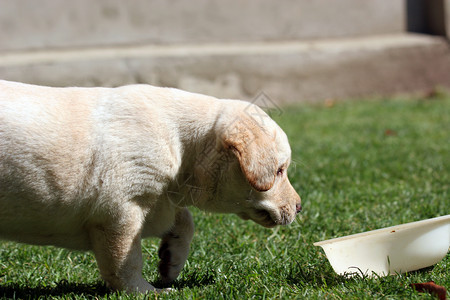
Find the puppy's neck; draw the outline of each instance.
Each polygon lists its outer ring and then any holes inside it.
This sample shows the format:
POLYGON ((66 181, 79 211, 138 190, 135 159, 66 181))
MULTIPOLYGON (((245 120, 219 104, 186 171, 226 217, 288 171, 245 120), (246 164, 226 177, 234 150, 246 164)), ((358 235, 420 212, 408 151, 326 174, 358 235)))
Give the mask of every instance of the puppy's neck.
POLYGON ((178 115, 176 122, 181 144, 181 159, 182 163, 176 178, 172 183, 168 190, 168 197, 176 206, 187 206, 192 205, 200 208, 204 208, 204 204, 209 202, 217 196, 217 185, 220 179, 222 171, 230 161, 230 154, 222 148, 222 144, 219 140, 218 127, 218 121, 224 112, 225 101, 203 96, 198 99, 183 99, 180 104, 184 103, 183 107, 184 111, 178 115))

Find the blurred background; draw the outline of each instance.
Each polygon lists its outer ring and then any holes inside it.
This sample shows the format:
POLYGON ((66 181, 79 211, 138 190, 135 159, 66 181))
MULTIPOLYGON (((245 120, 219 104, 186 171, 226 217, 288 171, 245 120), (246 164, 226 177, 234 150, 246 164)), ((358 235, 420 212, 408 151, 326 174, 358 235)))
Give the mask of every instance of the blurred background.
POLYGON ((450 0, 341 0, 337 1, 317 0, 190 0, 135 0, 131 1, 115 0, 0 0, 0 79, 55 86, 116 86, 134 83, 148 83, 153 85, 174 87, 224 98, 237 98, 249 100, 263 92, 279 103, 393 95, 432 91, 436 87, 450 88, 450 0))

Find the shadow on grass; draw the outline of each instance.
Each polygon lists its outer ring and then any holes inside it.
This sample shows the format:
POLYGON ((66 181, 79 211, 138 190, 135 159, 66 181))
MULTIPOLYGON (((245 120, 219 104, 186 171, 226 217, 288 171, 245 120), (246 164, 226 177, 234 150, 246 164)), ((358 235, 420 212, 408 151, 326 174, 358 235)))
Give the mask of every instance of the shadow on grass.
POLYGON ((326 287, 327 288, 331 288, 338 285, 359 282, 372 282, 377 281, 379 285, 391 282, 397 282, 401 280, 405 281, 405 277, 424 274, 431 272, 435 266, 428 267, 403 274, 399 274, 392 276, 380 276, 374 273, 372 277, 362 273, 361 270, 354 272, 359 276, 351 276, 349 272, 349 276, 339 275, 334 272, 327 264, 322 264, 303 266, 297 263, 291 270, 286 278, 289 283, 300 287, 309 286, 314 286, 320 288, 326 287))
POLYGON ((62 296, 70 294, 83 295, 95 297, 101 297, 111 293, 113 293, 103 282, 99 282, 91 284, 73 283, 64 280, 59 282, 56 286, 44 286, 30 287, 13 283, 0 286, 0 298, 19 299, 34 299, 40 297, 49 297, 62 296))
POLYGON ((332 287, 352 280, 352 278, 348 278, 337 274, 325 264, 321 264, 312 266, 302 266, 297 263, 291 270, 286 279, 291 284, 298 286, 309 286, 313 285, 317 287, 332 287))
POLYGON ((170 287, 179 290, 186 288, 204 287, 206 286, 215 284, 215 273, 208 271, 205 272, 201 271, 194 271, 194 272, 184 275, 173 283, 168 285, 163 285, 158 281, 154 283, 155 287, 161 288, 170 287))
MULTIPOLYGON (((0 298, 17 299, 35 299, 41 297, 53 297, 75 295, 82 295, 94 298, 97 297, 102 297, 110 294, 114 294, 115 292, 108 288, 103 282, 99 281, 95 283, 76 283, 63 280, 53 286, 43 286, 31 287, 20 284, 11 283, 4 285, 0 285, 0 298)), ((214 274, 207 272, 207 273, 195 271, 194 272, 183 277, 173 283, 170 287, 177 289, 200 287, 210 285, 215 283, 214 274)), ((164 286, 159 282, 152 283, 155 287, 162 288, 168 286, 164 286)))

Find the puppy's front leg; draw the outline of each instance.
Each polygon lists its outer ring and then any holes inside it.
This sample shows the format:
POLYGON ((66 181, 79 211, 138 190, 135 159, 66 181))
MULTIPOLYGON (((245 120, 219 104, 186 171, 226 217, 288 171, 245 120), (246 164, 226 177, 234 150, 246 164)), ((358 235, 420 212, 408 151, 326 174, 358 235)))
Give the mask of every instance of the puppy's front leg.
POLYGON ((187 208, 183 208, 177 212, 174 227, 167 233, 163 237, 160 246, 158 254, 160 258, 159 268, 162 284, 168 284, 177 278, 183 267, 188 256, 190 244, 194 233, 194 225, 192 217, 188 209, 187 208))
POLYGON ((131 293, 153 291, 160 291, 148 283, 142 276, 142 269, 143 263, 142 259, 141 244, 140 227, 139 222, 134 222, 130 221, 118 226, 115 224, 111 226, 103 225, 97 225, 90 229, 90 237, 93 249, 102 278, 105 280, 109 287, 116 290, 125 290, 131 293))

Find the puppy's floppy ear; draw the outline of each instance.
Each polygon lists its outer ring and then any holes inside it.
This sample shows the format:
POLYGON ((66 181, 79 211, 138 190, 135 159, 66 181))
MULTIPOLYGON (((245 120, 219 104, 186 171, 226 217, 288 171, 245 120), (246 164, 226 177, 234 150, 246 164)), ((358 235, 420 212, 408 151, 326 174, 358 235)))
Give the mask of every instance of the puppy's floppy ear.
POLYGON ((222 140, 224 147, 233 152, 238 159, 242 171, 251 185, 258 191, 267 191, 272 187, 276 178, 277 167, 278 161, 277 162, 275 139, 268 133, 253 119, 247 116, 238 118, 223 131, 222 140))

